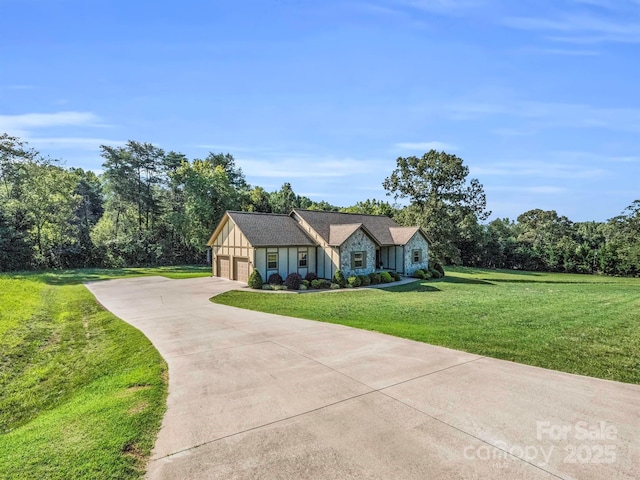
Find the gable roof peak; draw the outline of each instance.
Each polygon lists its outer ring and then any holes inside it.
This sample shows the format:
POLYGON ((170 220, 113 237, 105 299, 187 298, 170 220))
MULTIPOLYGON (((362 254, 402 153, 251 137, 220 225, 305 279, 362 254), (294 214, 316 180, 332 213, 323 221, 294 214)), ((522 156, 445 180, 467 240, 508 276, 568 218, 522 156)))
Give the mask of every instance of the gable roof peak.
POLYGON ((384 215, 368 214, 368 213, 348 212, 339 211, 319 210, 305 209, 297 208, 292 209, 292 213, 297 211, 298 212, 302 212, 323 213, 336 215, 337 214, 341 215, 358 216, 376 217, 391 218, 384 215))
POLYGON ((230 219, 240 230, 244 235, 251 246, 256 247, 275 246, 313 246, 318 245, 303 230, 295 219, 285 214, 275 214, 259 212, 249 212, 227 211, 207 244, 212 245, 215 239, 220 233, 226 219, 230 219))
POLYGON ((395 245, 389 229, 400 226, 394 220, 389 217, 381 215, 373 215, 343 212, 336 212, 296 209, 293 209, 292 214, 302 218, 325 242, 330 243, 330 235, 331 225, 340 225, 361 223, 366 230, 378 245, 382 246, 391 245, 395 245))

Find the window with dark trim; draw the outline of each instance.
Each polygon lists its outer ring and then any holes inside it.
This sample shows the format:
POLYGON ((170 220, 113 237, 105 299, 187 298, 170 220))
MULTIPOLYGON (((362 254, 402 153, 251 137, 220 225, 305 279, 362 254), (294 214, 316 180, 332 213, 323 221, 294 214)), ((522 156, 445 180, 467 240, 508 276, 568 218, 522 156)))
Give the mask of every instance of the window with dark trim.
POLYGON ((416 249, 412 251, 412 257, 413 263, 421 263, 422 261, 422 250, 418 249, 416 249))
POLYGON ((306 268, 308 265, 308 255, 306 251, 302 251, 298 252, 298 267, 301 268, 306 268))
POLYGON ((363 251, 351 252, 351 269, 362 269, 366 268, 366 252, 363 251))
POLYGON ((270 270, 277 270, 278 268, 278 254, 276 253, 267 253, 267 269, 270 270))

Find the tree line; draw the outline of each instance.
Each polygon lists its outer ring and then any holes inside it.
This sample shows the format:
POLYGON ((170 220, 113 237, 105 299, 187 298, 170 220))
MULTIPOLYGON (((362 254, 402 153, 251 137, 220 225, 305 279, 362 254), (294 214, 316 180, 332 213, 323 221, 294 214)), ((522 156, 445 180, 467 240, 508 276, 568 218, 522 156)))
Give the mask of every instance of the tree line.
POLYGON ((201 159, 190 159, 181 153, 164 150, 150 143, 131 141, 122 146, 100 146, 104 172, 99 175, 80 168, 67 168, 58 161, 45 157, 18 138, 3 133, 0 137, 0 271, 52 268, 112 267, 206 263, 206 241, 226 210, 236 210, 285 214, 296 208, 388 215, 403 225, 421 225, 432 239, 432 255, 442 263, 482 267, 640 276, 640 200, 633 202, 621 215, 604 222, 572 222, 554 211, 532 210, 521 215, 515 220, 499 219, 486 223, 489 216, 483 187, 477 179, 468 179, 469 170, 459 157, 431 150, 422 157, 399 158, 395 169, 383 184, 389 195, 409 200, 407 207, 381 200, 366 200, 343 208, 295 194, 289 182, 274 192, 250 185, 231 154, 211 153, 201 159))

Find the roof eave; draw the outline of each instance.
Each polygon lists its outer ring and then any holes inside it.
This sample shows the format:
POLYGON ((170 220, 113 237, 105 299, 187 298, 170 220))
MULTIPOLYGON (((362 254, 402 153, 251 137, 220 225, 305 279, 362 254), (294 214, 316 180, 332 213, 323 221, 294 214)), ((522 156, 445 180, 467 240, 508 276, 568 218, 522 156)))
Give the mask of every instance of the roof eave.
POLYGON ((218 225, 212 234, 209 240, 206 244, 208 246, 212 246, 216 237, 219 235, 225 223, 229 221, 230 218, 229 211, 226 211, 218 224, 218 225))

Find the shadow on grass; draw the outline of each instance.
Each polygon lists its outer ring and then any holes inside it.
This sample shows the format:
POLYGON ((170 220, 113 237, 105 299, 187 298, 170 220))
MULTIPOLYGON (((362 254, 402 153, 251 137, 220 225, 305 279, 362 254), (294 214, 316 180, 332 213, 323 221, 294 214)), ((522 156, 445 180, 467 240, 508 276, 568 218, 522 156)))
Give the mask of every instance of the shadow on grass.
POLYGON ((579 285, 588 285, 607 284, 611 284, 615 282, 601 281, 603 282, 587 281, 572 281, 560 280, 556 281, 552 280, 538 280, 530 279, 532 280, 520 279, 498 279, 492 278, 490 282, 503 283, 511 283, 534 284, 556 284, 579 285))
POLYGON ((8 278, 29 280, 44 283, 48 285, 58 286, 77 285, 85 282, 105 280, 117 278, 154 275, 178 278, 181 275, 186 275, 203 271, 208 271, 208 267, 196 266, 165 266, 161 267, 144 267, 116 268, 112 269, 106 268, 68 269, 57 270, 25 271, 2 274, 8 278))
POLYGON ((454 275, 449 274, 443 278, 435 281, 442 283, 470 284, 473 285, 495 285, 492 282, 484 279, 470 278, 462 277, 458 277, 454 275))
POLYGON ((440 292, 440 289, 432 285, 422 282, 415 282, 413 283, 385 288, 382 290, 391 293, 411 293, 440 292))
POLYGON ((524 276, 542 276, 549 273, 527 271, 523 270, 499 269, 479 269, 471 267, 447 267, 446 271, 447 274, 456 273, 460 273, 478 275, 483 275, 487 274, 487 271, 491 271, 493 273, 497 273, 517 275, 524 276))

